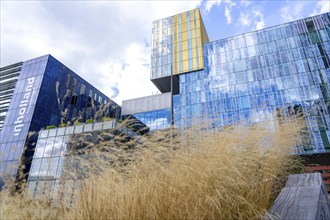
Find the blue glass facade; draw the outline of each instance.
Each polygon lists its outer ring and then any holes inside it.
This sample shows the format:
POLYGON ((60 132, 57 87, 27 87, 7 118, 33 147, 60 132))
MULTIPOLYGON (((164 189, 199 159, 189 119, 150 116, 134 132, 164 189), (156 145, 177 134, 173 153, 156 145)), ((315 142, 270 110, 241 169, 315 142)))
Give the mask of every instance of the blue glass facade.
POLYGON ((305 146, 298 147, 297 153, 313 153, 330 151, 329 139, 330 135, 329 127, 330 123, 329 115, 330 107, 329 97, 330 89, 330 13, 324 14, 257 31, 204 44, 203 50, 204 56, 204 70, 179 75, 179 82, 180 94, 173 96, 174 124, 179 127, 192 125, 194 123, 210 122, 212 127, 220 127, 240 121, 247 121, 251 123, 269 120, 277 124, 279 120, 288 120, 302 111, 305 116, 308 133, 305 142, 305 146))
POLYGON ((159 130, 170 128, 171 123, 171 110, 169 109, 162 109, 158 110, 150 111, 138 113, 133 114, 133 116, 144 124, 148 127, 150 131, 159 130))
MULTIPOLYGON (((30 198, 39 197, 44 194, 49 197, 51 195, 55 198, 59 196, 60 184, 64 185, 66 193, 65 199, 70 201, 70 196, 73 192, 75 188, 79 188, 79 179, 83 177, 78 175, 85 172, 82 164, 89 157, 81 149, 88 148, 90 144, 101 146, 107 141, 111 140, 117 134, 122 134, 128 137, 133 137, 137 135, 134 131, 123 126, 118 126, 117 120, 110 120, 108 121, 58 128, 41 130, 36 145, 28 180, 28 191, 30 198), (79 170, 82 172, 73 172, 74 168, 79 170), (83 135, 87 133, 88 139, 83 135)), ((115 148, 114 143, 116 142, 111 142, 111 147, 115 148)))
POLYGON ((50 55, 48 55, 23 62, 4 122, 0 135, 0 174, 10 173, 12 175, 17 175, 18 165, 21 162, 25 164, 25 173, 27 173, 30 167, 29 162, 34 154, 34 150, 39 130, 47 126, 52 125, 57 126, 62 123, 72 123, 75 121, 83 122, 91 118, 98 119, 104 116, 115 118, 119 118, 121 107, 106 96, 50 55))

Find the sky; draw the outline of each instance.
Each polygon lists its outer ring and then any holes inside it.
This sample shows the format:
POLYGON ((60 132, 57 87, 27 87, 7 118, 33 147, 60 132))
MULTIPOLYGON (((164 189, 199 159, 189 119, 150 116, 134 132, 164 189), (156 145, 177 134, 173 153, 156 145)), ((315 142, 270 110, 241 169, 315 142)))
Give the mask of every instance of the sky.
POLYGON ((330 1, 324 0, 302 1, 288 0, 284 1, 278 0, 258 1, 246 0, 227 0, 207 1, 203 0, 187 1, 86 1, 16 1, 0 0, 0 67, 27 60, 47 54, 50 54, 112 99, 121 105, 122 100, 135 98, 160 93, 150 80, 150 54, 152 21, 167 17, 199 7, 211 42, 212 41, 263 28, 330 11, 330 1))

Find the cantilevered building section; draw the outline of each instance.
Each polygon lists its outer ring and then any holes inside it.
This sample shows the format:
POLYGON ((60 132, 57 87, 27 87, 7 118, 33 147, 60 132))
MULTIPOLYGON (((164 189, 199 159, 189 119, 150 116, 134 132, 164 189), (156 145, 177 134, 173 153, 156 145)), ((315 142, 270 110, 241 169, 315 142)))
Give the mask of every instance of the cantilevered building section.
POLYGON ((124 119, 131 115, 140 120, 149 127, 151 131, 161 129, 169 128, 173 121, 172 96, 179 93, 179 75, 204 69, 203 44, 210 42, 208 37, 199 9, 195 9, 186 12, 153 22, 152 38, 151 67, 151 80, 163 94, 123 101, 123 111, 122 118, 124 119), (166 103, 166 107, 160 107, 159 103, 166 103))
MULTIPOLYGON (((209 41, 208 37, 199 9, 195 9, 183 13, 153 22, 152 39, 152 58, 151 79, 153 82, 161 92, 167 92, 171 91, 170 76, 193 71, 204 69, 203 53, 202 46, 209 41)), ((175 83, 174 87, 177 92, 178 78, 175 76, 175 83)))
POLYGON ((16 86, 20 71, 21 70, 22 62, 1 68, 0 69, 0 130, 1 132, 9 107, 9 106, 13 96, 15 87, 16 86))

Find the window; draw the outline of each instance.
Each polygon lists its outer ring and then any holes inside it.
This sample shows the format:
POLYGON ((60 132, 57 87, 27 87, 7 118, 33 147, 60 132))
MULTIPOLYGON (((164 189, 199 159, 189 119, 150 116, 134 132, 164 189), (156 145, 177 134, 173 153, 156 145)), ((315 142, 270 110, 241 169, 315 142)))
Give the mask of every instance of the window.
POLYGON ((60 137, 56 137, 55 140, 53 150, 51 155, 52 157, 55 156, 60 156, 61 151, 63 142, 63 136, 58 136, 60 137))
POLYGON ((77 82, 77 80, 76 79, 73 79, 73 81, 71 89, 73 92, 76 86, 77 82))
POLYGON ((43 155, 43 154, 46 144, 46 139, 39 139, 38 142, 35 152, 35 153, 34 157, 36 158, 44 156, 43 155))
POLYGON ((318 32, 311 32, 309 35, 311 40, 313 44, 320 43, 321 42, 319 37, 317 33, 318 32))
POLYGON ((256 51, 255 46, 251 46, 246 49, 248 49, 248 53, 249 57, 257 56, 256 55, 256 51))
POLYGON ((255 43, 254 39, 254 35, 249 34, 251 35, 246 35, 245 37, 246 41, 246 45, 249 46, 256 44, 255 43))
POLYGON ((252 58, 251 60, 250 58, 251 65, 251 69, 257 69, 258 68, 257 59, 256 58, 252 58))
POLYGON ((44 152, 43 157, 50 157, 52 152, 54 143, 55 137, 52 137, 47 139, 47 144, 46 144, 44 152))
POLYGON ((43 159, 33 159, 33 163, 31 168, 30 170, 29 179, 36 179, 38 175, 41 164, 41 160, 43 159))
POLYGON ((77 102, 77 98, 78 98, 77 94, 73 93, 71 101, 71 105, 74 107, 76 107, 77 102))
POLYGON ((85 85, 83 84, 81 84, 80 91, 80 95, 84 95, 85 91, 85 85))
POLYGON ((61 157, 56 157, 54 158, 50 158, 50 164, 48 172, 48 176, 51 178, 53 178, 57 177, 57 169, 60 158, 61 157))
POLYGON ((36 187, 36 183, 38 182, 34 181, 29 181, 28 186, 28 193, 29 197, 33 197, 34 195, 34 194, 36 187))
POLYGON ((308 18, 310 19, 306 19, 306 24, 308 31, 308 32, 312 32, 315 31, 315 28, 312 18, 308 18))

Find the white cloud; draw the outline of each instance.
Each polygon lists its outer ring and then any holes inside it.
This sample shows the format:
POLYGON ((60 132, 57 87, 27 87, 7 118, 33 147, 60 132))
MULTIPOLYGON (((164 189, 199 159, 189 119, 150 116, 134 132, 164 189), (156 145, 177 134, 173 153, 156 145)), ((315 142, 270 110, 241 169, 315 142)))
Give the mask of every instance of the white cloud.
POLYGON ((215 0, 213 1, 206 1, 205 4, 204 13, 207 14, 211 11, 212 8, 218 6, 223 5, 224 7, 224 12, 226 19, 227 23, 230 24, 232 23, 232 15, 231 13, 232 7, 237 5, 238 4, 231 0, 215 0))
POLYGON ((251 22, 250 15, 250 13, 246 13, 242 12, 241 11, 240 16, 238 20, 239 23, 244 26, 250 26, 251 22))
POLYGON ((320 0, 322 1, 318 1, 316 4, 316 6, 314 10, 311 14, 310 16, 316 15, 318 14, 322 14, 328 12, 330 12, 330 1, 326 1, 320 0))
POLYGON ((258 6, 256 7, 248 8, 241 12, 237 23, 245 28, 250 28, 253 30, 257 30, 261 29, 265 27, 265 23, 263 14, 262 12, 263 8, 258 6))
POLYGON ((125 1, 121 2, 117 1, 85 1, 81 2, 67 1, 62 2, 40 1, 29 2, 19 1, 14 2, 6 1, 1 1, 1 37, 0 66, 8 65, 19 61, 23 61, 46 54, 50 54, 109 96, 116 96, 115 101, 120 105, 122 100, 156 93, 157 89, 149 79, 150 73, 149 65, 150 61, 150 48, 152 21, 166 17, 195 8, 200 5, 200 1, 151 1, 139 2, 125 1), (120 94, 115 94, 118 88, 120 94))
POLYGON ((264 17, 262 11, 262 9, 260 8, 254 8, 252 11, 253 14, 255 18, 255 25, 254 29, 257 30, 259 30, 265 28, 265 24, 264 17))
POLYGON ((205 5, 205 9, 204 11, 206 15, 212 8, 212 7, 217 6, 219 6, 221 4, 222 0, 209 0, 211 1, 206 1, 205 5))
POLYGON ((252 4, 252 0, 244 0, 240 1, 240 6, 245 7, 247 7, 251 5, 252 4))
POLYGON ((225 9, 225 14, 227 21, 228 24, 231 24, 232 21, 231 10, 229 6, 226 6, 225 9))
POLYGON ((311 16, 328 12, 330 11, 330 2, 326 0, 313 1, 309 1, 305 0, 307 1, 296 1, 294 2, 288 1, 285 6, 280 9, 280 17, 282 18, 282 22, 287 22, 296 20, 301 19, 307 16, 311 16))
POLYGON ((237 5, 236 3, 231 0, 225 0, 226 5, 225 10, 225 14, 227 21, 228 24, 231 24, 232 22, 232 17, 231 13, 232 7, 237 5))
POLYGON ((283 22, 288 22, 302 18, 302 14, 305 3, 306 2, 302 2, 296 1, 298 2, 294 2, 294 4, 288 4, 280 9, 280 17, 282 18, 283 22))
POLYGON ((256 25, 255 30, 259 30, 265 28, 265 23, 263 19, 262 19, 256 23, 256 25))
POLYGON ((124 62, 128 65, 124 68, 117 69, 113 75, 118 75, 121 77, 117 80, 118 82, 118 88, 120 92, 118 97, 120 100, 127 99, 135 98, 147 95, 151 95, 152 92, 156 93, 157 89, 155 87, 150 81, 150 70, 149 66, 150 60, 149 62, 150 56, 150 48, 140 44, 134 43, 127 47, 125 51, 123 51, 125 58, 124 62))

